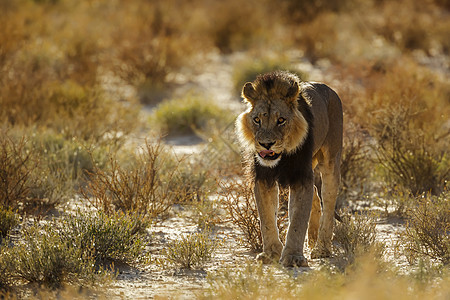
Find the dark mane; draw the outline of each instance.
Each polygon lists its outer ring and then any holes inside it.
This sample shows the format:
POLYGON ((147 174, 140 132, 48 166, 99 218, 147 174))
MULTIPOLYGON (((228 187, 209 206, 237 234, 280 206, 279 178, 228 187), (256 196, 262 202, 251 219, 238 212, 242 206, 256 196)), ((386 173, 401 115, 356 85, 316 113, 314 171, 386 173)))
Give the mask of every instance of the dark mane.
POLYGON ((273 168, 262 166, 258 163, 254 154, 248 155, 249 162, 251 165, 249 170, 254 180, 260 180, 265 181, 271 185, 277 182, 282 186, 285 187, 300 183, 303 183, 304 180, 312 180, 313 175, 312 168, 313 144, 314 144, 312 131, 313 127, 313 117, 310 106, 302 99, 298 101, 299 106, 298 108, 306 120, 309 126, 308 134, 302 145, 292 154, 282 153, 282 156, 278 164, 273 168))

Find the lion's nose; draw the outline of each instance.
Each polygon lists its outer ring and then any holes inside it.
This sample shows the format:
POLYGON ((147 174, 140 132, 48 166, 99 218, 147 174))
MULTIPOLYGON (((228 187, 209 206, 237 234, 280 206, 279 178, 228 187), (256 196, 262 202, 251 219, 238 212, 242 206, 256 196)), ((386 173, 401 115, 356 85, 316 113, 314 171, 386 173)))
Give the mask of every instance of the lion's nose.
POLYGON ((259 142, 259 144, 268 150, 275 144, 275 142, 267 143, 263 143, 259 142))

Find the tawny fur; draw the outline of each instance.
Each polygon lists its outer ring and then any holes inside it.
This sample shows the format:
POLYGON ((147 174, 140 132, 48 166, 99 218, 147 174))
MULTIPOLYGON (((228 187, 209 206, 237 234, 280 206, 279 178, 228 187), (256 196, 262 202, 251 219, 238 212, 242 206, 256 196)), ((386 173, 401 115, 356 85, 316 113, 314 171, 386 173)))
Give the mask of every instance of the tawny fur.
POLYGON ((236 122, 236 130, 245 153, 255 182, 255 196, 259 213, 263 240, 263 253, 258 257, 264 261, 280 260, 286 266, 298 265, 303 266, 308 265, 303 253, 303 245, 309 220, 309 243, 315 243, 311 258, 325 257, 331 255, 331 240, 334 222, 334 210, 340 179, 340 161, 342 149, 342 132, 343 122, 341 101, 335 92, 323 84, 300 82, 299 78, 291 73, 278 71, 258 76, 255 81, 244 85, 242 95, 249 108, 239 116, 236 122), (276 226, 277 198, 278 184, 286 185, 290 187, 289 212, 290 222, 285 245, 281 244, 276 226), (323 205, 321 214, 319 195, 313 189, 313 171, 322 177, 322 187, 323 205), (272 158, 266 157, 267 152, 272 158))

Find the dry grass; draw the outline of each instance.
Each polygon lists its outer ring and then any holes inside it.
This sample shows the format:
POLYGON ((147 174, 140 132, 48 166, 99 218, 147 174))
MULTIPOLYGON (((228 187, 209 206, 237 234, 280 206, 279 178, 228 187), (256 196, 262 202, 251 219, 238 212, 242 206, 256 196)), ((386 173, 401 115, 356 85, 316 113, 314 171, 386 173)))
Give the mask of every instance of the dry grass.
POLYGON ((109 213, 116 211, 132 212, 142 217, 154 218, 167 211, 174 202, 175 198, 175 193, 171 188, 175 180, 175 173, 177 169, 178 163, 172 160, 161 143, 151 144, 148 140, 139 155, 137 155, 136 160, 130 168, 125 167, 120 165, 118 160, 111 155, 105 171, 99 168, 95 168, 94 172, 90 174, 90 180, 87 186, 81 190, 84 200, 90 203, 95 207, 109 213))
POLYGON ((406 215, 407 219, 405 231, 400 233, 400 245, 403 253, 411 264, 415 263, 420 258, 427 257, 441 262, 447 266, 450 262, 450 239, 449 235, 450 227, 450 203, 448 200, 448 191, 439 197, 434 197, 428 196, 416 199, 416 206, 410 206, 406 211, 406 215))
MULTIPOLYGON (((204 66, 204 53, 221 53, 225 62, 229 53, 244 51, 246 64, 238 63, 232 76, 237 91, 257 74, 275 68, 290 69, 298 62, 278 54, 294 49, 323 72, 325 81, 339 80, 338 90, 344 102, 347 123, 342 166, 344 196, 350 200, 368 196, 382 184, 387 192, 381 198, 386 208, 392 205, 409 220, 400 241, 410 261, 427 258, 448 264, 446 185, 449 179, 448 137, 449 91, 446 66, 450 49, 448 30, 450 22, 448 0, 363 1, 355 0, 324 1, 262 0, 216 2, 208 0, 126 1, 59 1, 0 0, 0 115, 2 130, 0 137, 0 196, 2 237, 16 223, 11 211, 43 213, 73 198, 80 186, 85 186, 83 197, 102 211, 97 216, 79 216, 59 223, 60 231, 71 237, 70 227, 84 228, 80 236, 94 241, 101 249, 93 254, 93 245, 86 246, 89 251, 82 253, 69 247, 51 227, 37 227, 21 234, 20 241, 4 240, 0 247, 0 288, 15 287, 18 281, 33 282, 52 287, 92 279, 102 281, 91 271, 96 259, 118 259, 132 263, 141 251, 142 242, 133 243, 137 227, 128 224, 118 210, 149 217, 162 216, 174 202, 193 206, 195 223, 207 229, 217 223, 217 203, 207 197, 216 193, 217 181, 222 180, 221 200, 231 220, 239 227, 249 248, 258 251, 262 248, 257 211, 251 189, 235 178, 242 175, 235 139, 229 132, 234 115, 192 95, 159 107, 160 115, 152 125, 171 135, 195 133, 209 143, 198 159, 178 161, 157 145, 147 144, 140 153, 121 158, 122 147, 139 126, 139 102, 152 102, 172 93, 180 78, 190 83, 192 78, 184 78, 185 68, 195 67, 194 73, 204 66), (106 250, 112 244, 126 248, 106 250)), ((373 222, 360 216, 354 216, 337 226, 336 237, 341 239, 342 255, 354 258, 343 274, 334 270, 314 271, 294 279, 279 270, 251 269, 212 278, 210 298, 357 298, 397 299, 448 298, 449 276, 443 271, 433 278, 425 265, 418 275, 404 276, 385 270, 373 259, 362 260, 357 256, 373 242, 373 222)), ((281 233, 285 225, 282 214, 279 223, 281 233)), ((81 241, 74 237, 68 239, 76 244, 81 241)))
MULTIPOLYGON (((244 235, 244 243, 252 252, 261 252, 263 248, 259 217, 252 185, 235 179, 221 183, 221 190, 219 191, 221 202, 228 213, 230 221, 240 229, 244 235)), ((281 240, 284 241, 287 228, 287 214, 285 210, 283 213, 278 213, 277 224, 281 240)), ((281 209, 286 207, 287 195, 287 191, 280 190, 280 201, 279 205, 281 209)))
POLYGON ((358 256, 359 257, 371 252, 377 257, 383 257, 384 245, 380 242, 376 242, 376 220, 374 214, 367 212, 353 214, 353 216, 347 213, 345 215, 341 215, 342 222, 337 222, 334 231, 334 236, 333 241, 337 243, 336 247, 338 259, 343 265, 339 266, 343 269, 352 264, 358 256))
POLYGON ((368 117, 370 131, 377 143, 375 149, 379 162, 383 168, 387 184, 401 187, 415 195, 431 191, 436 194, 442 192, 445 183, 449 178, 448 160, 446 150, 449 144, 447 137, 449 133, 445 125, 449 111, 447 103, 450 86, 437 77, 407 60, 401 64, 394 65, 385 75, 374 80, 372 89, 369 89, 369 96, 371 100, 368 104, 368 110, 373 111, 373 119, 368 117))
POLYGON ((403 276, 396 273, 391 268, 385 268, 386 264, 380 264, 372 253, 357 259, 354 268, 349 268, 345 274, 328 268, 302 273, 294 275, 285 270, 278 270, 275 266, 264 267, 260 265, 250 265, 237 269, 226 269, 209 276, 209 287, 203 295, 201 299, 332 299, 442 299, 446 299, 450 292, 449 287, 450 279, 449 274, 444 272, 437 276, 432 272, 425 272, 421 279, 411 275, 403 276), (427 284, 433 281, 435 284, 427 284))

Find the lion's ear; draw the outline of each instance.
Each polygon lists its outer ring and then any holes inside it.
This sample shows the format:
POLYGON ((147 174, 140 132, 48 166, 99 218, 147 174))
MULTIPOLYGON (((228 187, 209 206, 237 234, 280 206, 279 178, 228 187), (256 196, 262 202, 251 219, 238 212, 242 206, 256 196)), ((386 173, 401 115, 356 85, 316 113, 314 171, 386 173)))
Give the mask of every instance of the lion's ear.
POLYGON ((297 82, 294 82, 288 89, 286 93, 286 99, 293 102, 297 100, 298 96, 300 91, 297 82))
POLYGON ((247 82, 244 86, 242 90, 242 97, 247 100, 252 104, 256 101, 257 95, 254 85, 250 82, 247 82))

